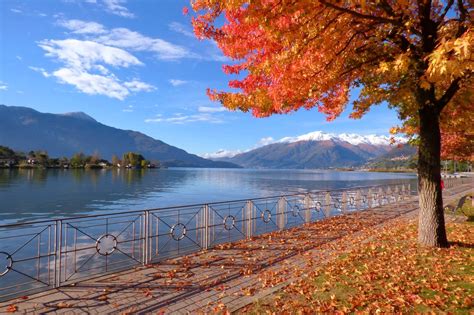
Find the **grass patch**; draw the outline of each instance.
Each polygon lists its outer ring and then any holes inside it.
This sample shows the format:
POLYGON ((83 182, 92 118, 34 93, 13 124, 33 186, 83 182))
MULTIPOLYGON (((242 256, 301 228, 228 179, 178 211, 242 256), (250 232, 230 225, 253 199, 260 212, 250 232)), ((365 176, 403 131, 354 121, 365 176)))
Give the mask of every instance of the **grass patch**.
POLYGON ((354 244, 354 248, 349 254, 341 255, 334 261, 318 267, 308 272, 308 277, 299 280, 285 288, 272 298, 259 301, 244 311, 254 314, 271 313, 359 313, 392 313, 396 312, 407 313, 425 312, 463 314, 470 314, 474 308, 473 300, 474 294, 474 225, 470 222, 448 224, 448 237, 452 244, 449 249, 435 249, 419 247, 416 241, 417 228, 415 224, 409 224, 405 222, 386 229, 371 241, 363 244, 354 244))
POLYGON ((474 222, 474 207, 472 204, 472 198, 474 198, 474 196, 470 195, 468 195, 458 200, 456 202, 446 206, 445 209, 445 213, 449 214, 460 215, 467 217, 467 221, 472 222, 474 222), (463 203, 462 205, 459 205, 461 199, 462 199, 464 198, 463 203))

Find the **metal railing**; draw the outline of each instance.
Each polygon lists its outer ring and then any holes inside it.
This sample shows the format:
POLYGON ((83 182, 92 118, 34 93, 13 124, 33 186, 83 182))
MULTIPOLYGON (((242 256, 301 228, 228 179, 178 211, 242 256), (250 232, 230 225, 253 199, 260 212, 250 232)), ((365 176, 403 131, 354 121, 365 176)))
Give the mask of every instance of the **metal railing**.
POLYGON ((6 300, 33 292, 62 286, 109 273, 128 269, 135 266, 144 265, 212 248, 220 244, 232 242, 345 213, 362 210, 406 199, 411 193, 410 184, 377 186, 327 191, 319 191, 247 200, 240 200, 107 214, 100 214, 69 218, 6 225, 0 226, 0 300, 6 300))

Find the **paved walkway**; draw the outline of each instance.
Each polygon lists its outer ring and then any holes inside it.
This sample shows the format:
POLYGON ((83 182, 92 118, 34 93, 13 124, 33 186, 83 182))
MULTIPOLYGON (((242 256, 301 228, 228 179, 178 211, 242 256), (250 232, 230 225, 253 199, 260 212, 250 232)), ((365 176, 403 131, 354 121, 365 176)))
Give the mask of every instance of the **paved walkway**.
MULTIPOLYGON (((188 256, 95 279, 33 295, 25 299, 18 299, 0 304, 0 312, 5 312, 8 306, 14 304, 18 313, 39 314, 106 314, 191 313, 225 311, 235 311, 282 288, 294 278, 304 276, 304 271, 317 264, 330 263, 330 260, 349 250, 354 243, 363 241, 373 236, 383 226, 401 218, 409 218, 416 215, 417 205, 417 198, 413 197, 399 203, 331 218, 284 231, 272 233, 231 244, 225 244, 215 249, 201 252, 188 256)), ((463 185, 449 190, 445 195, 445 203, 452 202, 466 192, 472 189, 471 185, 463 185)))

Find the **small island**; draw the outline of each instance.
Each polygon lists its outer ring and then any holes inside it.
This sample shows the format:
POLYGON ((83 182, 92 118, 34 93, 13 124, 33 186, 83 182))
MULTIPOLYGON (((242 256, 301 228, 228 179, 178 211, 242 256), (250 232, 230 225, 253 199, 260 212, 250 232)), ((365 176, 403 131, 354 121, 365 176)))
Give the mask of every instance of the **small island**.
POLYGON ((159 168, 164 168, 158 160, 149 161, 139 153, 133 152, 127 152, 122 155, 122 159, 113 154, 111 161, 102 158, 98 152, 91 155, 87 155, 81 152, 75 154, 71 157, 50 157, 47 151, 44 150, 30 151, 26 154, 22 152, 15 151, 7 146, 0 146, 0 168, 14 168, 37 169, 98 169, 117 168, 136 169, 159 168))

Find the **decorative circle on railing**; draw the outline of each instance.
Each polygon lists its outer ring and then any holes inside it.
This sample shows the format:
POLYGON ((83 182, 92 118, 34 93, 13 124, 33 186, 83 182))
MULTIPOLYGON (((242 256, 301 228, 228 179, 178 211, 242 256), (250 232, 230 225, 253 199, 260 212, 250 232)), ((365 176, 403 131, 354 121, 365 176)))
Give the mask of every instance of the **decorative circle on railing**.
POLYGON ((235 217, 231 215, 227 215, 224 219, 223 221, 224 229, 228 230, 228 231, 232 230, 235 226, 235 217))
POLYGON ((104 234, 97 239, 95 247, 96 247, 97 253, 103 256, 107 256, 112 254, 117 248, 117 243, 118 245, 117 239, 114 235, 110 234, 104 234))
POLYGON ((364 204, 367 203, 367 195, 363 195, 362 197, 362 201, 364 204))
POLYGON ((351 206, 355 204, 355 199, 352 195, 349 200, 349 203, 351 206))
POLYGON ((170 234, 173 239, 177 241, 179 241, 185 237, 187 231, 186 226, 182 223, 177 223, 173 225, 170 230, 170 234))
POLYGON ((321 202, 317 201, 319 202, 316 202, 316 206, 315 207, 317 211, 321 211, 322 207, 322 206, 321 202))
POLYGON ((3 271, 0 272, 0 277, 5 275, 11 270, 13 265, 13 261, 12 257, 9 253, 1 251, 0 252, 0 267, 3 267, 3 271))
POLYGON ((267 209, 262 213, 262 218, 263 222, 268 223, 270 222, 271 218, 271 211, 267 209))
POLYGON ((297 217, 298 216, 300 211, 300 207, 298 205, 294 205, 292 208, 292 215, 293 217, 297 217))
POLYGON ((341 204, 339 200, 340 199, 336 199, 335 203, 334 201, 334 206, 336 209, 340 209, 341 208, 341 204))

